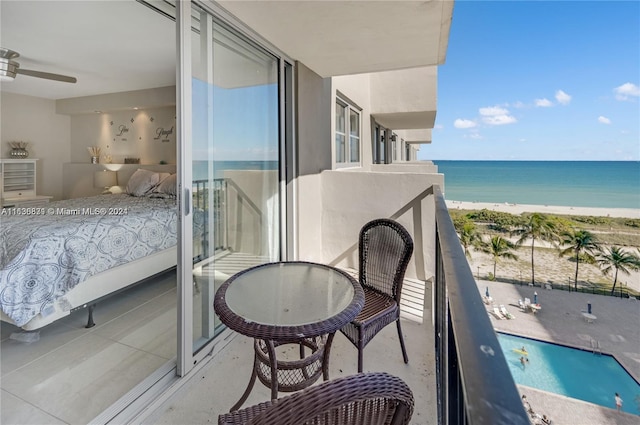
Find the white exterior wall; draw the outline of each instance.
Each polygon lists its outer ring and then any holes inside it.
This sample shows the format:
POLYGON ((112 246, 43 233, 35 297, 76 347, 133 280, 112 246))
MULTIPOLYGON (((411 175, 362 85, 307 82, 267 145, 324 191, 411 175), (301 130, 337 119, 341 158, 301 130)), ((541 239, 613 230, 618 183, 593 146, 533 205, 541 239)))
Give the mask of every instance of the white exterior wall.
POLYGON ((324 79, 307 68, 301 62, 296 65, 296 106, 298 115, 296 125, 296 154, 298 165, 296 215, 298 234, 297 258, 312 261, 322 261, 321 249, 322 231, 321 220, 323 204, 320 196, 321 190, 321 178, 320 173, 325 170, 331 169, 332 159, 330 146, 332 138, 332 125, 331 84, 330 79, 324 79))
MULTIPOLYGON (((435 213, 432 195, 416 199, 434 184, 444 186, 444 176, 437 173, 437 167, 430 162, 377 165, 372 164, 371 108, 373 92, 370 74, 342 76, 324 80, 298 63, 298 155, 300 167, 298 182, 298 259, 321 262, 348 267, 357 268, 357 242, 360 229, 370 219, 385 217, 396 219, 405 226, 414 237, 415 253, 406 276, 427 279, 434 275, 434 260, 435 227, 427 224, 434 222, 435 213), (361 110, 361 167, 335 170, 335 104, 337 95, 361 110), (331 126, 321 127, 326 118, 331 126), (326 84, 330 80, 329 91, 326 84)), ((397 142, 397 148, 401 149, 402 144, 397 142)))
POLYGON ((401 173, 412 173, 431 174, 438 173, 438 167, 430 161, 416 161, 414 162, 406 162, 387 164, 374 164, 372 167, 372 171, 378 172, 401 173))
POLYGON ((369 74, 371 83, 371 107, 374 113, 383 113, 425 111, 435 111, 437 102, 437 66, 426 67, 389 71, 369 74))
POLYGON ((433 196, 425 194, 433 184, 443 185, 443 174, 433 174, 389 173, 329 171, 323 173, 322 184, 323 214, 322 218, 323 236, 323 261, 330 264, 357 269, 357 247, 359 230, 367 222, 376 218, 393 218, 407 228, 414 240, 414 255, 405 276, 428 280, 435 273, 435 225, 435 212, 433 196))
POLYGON ((20 141, 29 142, 28 150, 30 158, 37 158, 37 191, 39 195, 53 196, 54 200, 61 199, 63 194, 63 163, 70 161, 70 117, 56 113, 56 104, 54 100, 3 92, 0 97, 0 114, 2 121, 0 136, 2 157, 9 158, 10 147, 7 142, 12 141, 20 141))

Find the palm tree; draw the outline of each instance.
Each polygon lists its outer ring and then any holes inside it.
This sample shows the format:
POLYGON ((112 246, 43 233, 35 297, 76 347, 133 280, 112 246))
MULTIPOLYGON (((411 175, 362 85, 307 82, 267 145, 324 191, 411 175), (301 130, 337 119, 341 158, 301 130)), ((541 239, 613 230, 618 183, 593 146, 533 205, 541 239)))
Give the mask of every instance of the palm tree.
POLYGON ((603 274, 607 275, 614 269, 615 269, 613 286, 610 294, 613 295, 614 293, 617 281, 618 271, 621 271, 629 276, 631 270, 640 270, 640 258, 633 254, 625 251, 621 248, 617 246, 613 246, 608 248, 606 252, 598 256, 597 261, 602 268, 603 274))
POLYGON ((489 243, 482 246, 481 250, 489 254, 493 257, 494 264, 494 268, 493 275, 495 279, 496 273, 496 269, 497 263, 500 258, 505 258, 510 259, 517 260, 517 256, 510 251, 517 248, 515 244, 506 239, 505 239, 497 235, 492 237, 489 243))
POLYGON ((519 246, 531 238, 531 283, 535 285, 534 262, 534 254, 535 242, 537 239, 554 243, 558 240, 555 222, 542 213, 532 213, 520 227, 513 232, 518 235, 519 233, 520 237, 515 243, 519 246))
POLYGON ((593 263, 595 260, 595 255, 601 252, 601 247, 595 235, 586 230, 579 230, 571 229, 571 230, 564 232, 562 242, 563 245, 568 245, 568 247, 560 252, 560 256, 571 254, 575 255, 576 264, 574 286, 577 292, 578 269, 581 258, 580 256, 582 251, 585 261, 593 263))
POLYGON ((465 255, 470 259, 471 257, 470 247, 477 247, 481 245, 482 241, 480 234, 477 230, 475 225, 472 221, 468 220, 455 222, 461 245, 463 246, 465 255))

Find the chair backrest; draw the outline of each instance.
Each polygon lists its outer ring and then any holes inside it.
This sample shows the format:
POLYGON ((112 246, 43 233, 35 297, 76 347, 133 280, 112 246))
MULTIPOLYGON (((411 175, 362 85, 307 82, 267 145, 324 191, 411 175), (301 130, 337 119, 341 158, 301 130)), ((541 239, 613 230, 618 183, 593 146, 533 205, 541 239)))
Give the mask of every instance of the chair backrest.
MULTIPOLYGON (((399 378, 382 372, 362 373, 324 382, 275 401, 264 403, 259 412, 253 412, 243 418, 243 423, 250 425, 342 425, 357 424, 380 425, 400 425, 409 424, 414 408, 413 394, 407 384, 399 378)), ((237 412, 232 412, 224 417, 230 417, 237 412)), ((241 423, 219 421, 219 423, 241 423)))
POLYGON ((362 227, 359 238, 359 280, 361 285, 389 295, 399 302, 405 272, 413 251, 413 241, 409 233, 402 225, 391 219, 377 219, 369 222, 362 227))

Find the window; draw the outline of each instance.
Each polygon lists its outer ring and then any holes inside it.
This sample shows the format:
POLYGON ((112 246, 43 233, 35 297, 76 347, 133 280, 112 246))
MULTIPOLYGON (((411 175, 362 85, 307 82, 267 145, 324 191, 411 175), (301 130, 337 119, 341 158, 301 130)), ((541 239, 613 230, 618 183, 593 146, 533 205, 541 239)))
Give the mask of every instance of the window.
POLYGON ((335 161, 337 166, 353 166, 360 163, 360 136, 361 132, 360 123, 360 111, 356 108, 339 98, 337 98, 335 112, 335 161))
POLYGON ((395 162, 397 159, 397 135, 394 133, 393 132, 391 138, 392 144, 391 148, 392 152, 392 162, 395 162))
POLYGON ((389 159, 388 150, 390 145, 387 141, 391 140, 391 131, 381 126, 374 121, 375 128, 373 142, 373 164, 381 164, 390 163, 389 159))

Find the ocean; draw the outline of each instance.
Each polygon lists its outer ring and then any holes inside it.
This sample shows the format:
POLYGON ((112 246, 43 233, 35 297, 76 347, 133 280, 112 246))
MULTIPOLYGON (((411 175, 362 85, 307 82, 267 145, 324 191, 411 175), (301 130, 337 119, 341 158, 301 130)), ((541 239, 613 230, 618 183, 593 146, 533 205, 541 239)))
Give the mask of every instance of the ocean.
MULTIPOLYGON (((445 199, 474 202, 507 203, 564 206, 573 207, 628 208, 640 209, 640 162, 636 161, 617 162, 613 161, 469 161, 433 160, 440 172, 445 174, 445 199)), ((221 177, 223 170, 271 170, 277 168, 278 161, 214 161, 214 171, 216 178, 221 177)), ((207 173, 207 161, 194 161, 193 180, 206 179, 207 173)))
MULTIPOLYGON (((278 161, 271 161, 252 160, 248 161, 214 161, 213 166, 214 174, 214 178, 222 178, 223 174, 225 170, 276 170, 278 166, 278 161)), ((208 172, 208 161, 193 160, 192 177, 193 181, 200 180, 206 180, 208 172)))
POLYGON ((615 208, 629 208, 640 209, 640 162, 635 161, 462 161, 434 160, 439 172, 445 174, 445 199, 450 200, 476 202, 507 203, 580 207, 615 208))

